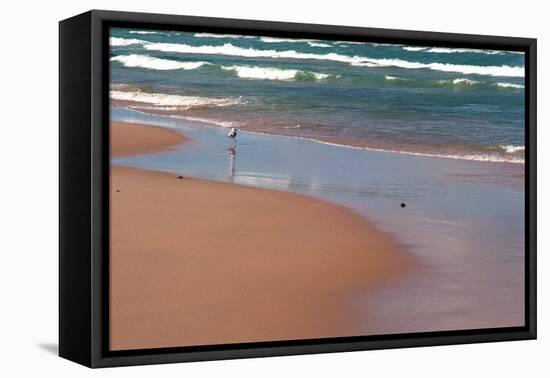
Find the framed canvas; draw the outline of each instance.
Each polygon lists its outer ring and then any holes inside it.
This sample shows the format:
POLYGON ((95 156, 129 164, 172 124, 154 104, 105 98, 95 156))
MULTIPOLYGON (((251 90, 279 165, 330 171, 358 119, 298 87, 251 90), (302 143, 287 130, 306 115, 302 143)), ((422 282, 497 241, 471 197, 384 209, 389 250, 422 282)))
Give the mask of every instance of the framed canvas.
POLYGON ((536 338, 536 39, 102 11, 94 10, 60 22, 60 185, 59 354, 88 367, 98 367, 529 339, 536 338))

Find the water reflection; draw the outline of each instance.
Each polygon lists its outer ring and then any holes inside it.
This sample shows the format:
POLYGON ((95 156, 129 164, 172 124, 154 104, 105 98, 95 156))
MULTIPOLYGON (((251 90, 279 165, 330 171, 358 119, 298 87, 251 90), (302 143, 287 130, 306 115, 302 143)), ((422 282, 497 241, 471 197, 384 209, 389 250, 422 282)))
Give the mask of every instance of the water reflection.
POLYGON ((229 162, 229 178, 232 183, 234 178, 235 173, 236 155, 236 147, 230 147, 232 148, 228 148, 229 162))

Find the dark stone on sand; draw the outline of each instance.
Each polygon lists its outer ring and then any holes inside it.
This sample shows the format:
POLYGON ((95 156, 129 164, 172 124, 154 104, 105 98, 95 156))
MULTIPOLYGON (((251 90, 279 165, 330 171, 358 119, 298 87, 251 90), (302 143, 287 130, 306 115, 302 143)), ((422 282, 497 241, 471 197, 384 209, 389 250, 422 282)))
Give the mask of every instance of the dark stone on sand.
POLYGON ((184 177, 182 176, 178 176, 178 179, 184 179, 184 177))
POLYGON ((401 205, 401 208, 405 208, 406 206, 406 204, 405 203, 401 203, 400 207, 401 205))

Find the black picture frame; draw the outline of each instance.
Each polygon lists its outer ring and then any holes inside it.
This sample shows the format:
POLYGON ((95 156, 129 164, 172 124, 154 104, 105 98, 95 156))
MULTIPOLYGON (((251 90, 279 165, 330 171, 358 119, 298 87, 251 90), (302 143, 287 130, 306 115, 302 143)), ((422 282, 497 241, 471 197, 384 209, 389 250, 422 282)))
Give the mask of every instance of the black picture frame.
POLYGON ((59 22, 59 97, 60 157, 59 292, 59 356, 90 367, 101 367, 319 353, 334 352, 532 339, 536 338, 536 97, 536 39, 396 30, 275 22, 93 10, 59 22), (109 96, 109 61, 108 31, 110 26, 220 33, 244 34, 405 44, 511 50, 525 52, 526 153, 525 158, 525 253, 525 318, 525 327, 483 329, 305 340, 284 341, 119 351, 108 351, 108 329, 109 177, 109 96))

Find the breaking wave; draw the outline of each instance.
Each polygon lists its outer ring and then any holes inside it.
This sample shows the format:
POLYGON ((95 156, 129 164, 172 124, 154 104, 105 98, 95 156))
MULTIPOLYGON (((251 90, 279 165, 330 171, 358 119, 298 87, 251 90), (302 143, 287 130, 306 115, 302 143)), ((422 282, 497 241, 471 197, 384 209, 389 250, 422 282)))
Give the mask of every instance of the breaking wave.
POLYGON ((222 66, 223 70, 236 72, 238 77, 250 79, 271 80, 321 80, 329 78, 331 75, 322 73, 292 69, 284 69, 269 67, 245 66, 233 65, 235 66, 222 66))
POLYGON ((387 75, 385 77, 385 80, 393 81, 394 80, 401 80, 406 81, 410 79, 399 77, 387 75))
POLYGON ((324 48, 331 47, 331 45, 324 43, 312 42, 308 42, 308 45, 312 47, 322 47, 324 48))
POLYGON ((442 80, 438 81, 438 83, 443 84, 448 84, 465 86, 469 86, 477 84, 479 84, 479 81, 472 80, 465 78, 455 78, 457 79, 442 80))
POLYGON ((148 43, 150 42, 142 40, 136 39, 130 39, 114 37, 110 37, 109 42, 111 47, 112 46, 122 46, 139 45, 143 45, 148 43))
POLYGON ((437 47, 433 47, 426 50, 426 52, 433 53, 447 54, 458 53, 474 53, 492 55, 496 55, 503 54, 503 51, 491 50, 478 49, 460 48, 453 48, 437 47))
POLYGON ((235 46, 229 43, 217 46, 211 45, 193 46, 185 44, 163 43, 147 43, 142 46, 147 50, 193 54, 216 54, 232 56, 294 59, 327 60, 351 64, 355 66, 378 67, 386 67, 391 66, 408 69, 420 69, 422 68, 446 72, 457 72, 465 74, 473 74, 493 76, 514 77, 524 77, 524 68, 519 66, 487 66, 465 65, 442 63, 428 63, 414 62, 398 59, 376 59, 367 57, 355 56, 349 56, 336 53, 317 54, 300 52, 293 50, 262 50, 235 46))
POLYGON ((372 67, 378 66, 382 67, 387 66, 391 66, 408 69, 420 69, 424 68, 444 72, 456 72, 466 74, 473 74, 489 76, 516 77, 524 77, 524 68, 519 66, 509 66, 505 65, 501 66, 488 66, 466 65, 443 63, 430 63, 412 62, 399 59, 374 59, 364 58, 364 61, 362 61, 351 63, 352 65, 372 67))
POLYGON ((263 36, 259 38, 262 42, 269 43, 299 43, 312 42, 316 40, 309 39, 289 38, 285 38, 271 37, 263 36))
POLYGON ((137 67, 158 70, 177 70, 181 69, 186 70, 192 70, 200 67, 204 65, 210 65, 211 63, 202 61, 194 62, 183 62, 157 58, 145 55, 131 54, 133 55, 121 55, 113 57, 109 60, 119 62, 128 67, 137 67))
POLYGON ((421 51, 426 50, 426 47, 421 47, 409 46, 405 46, 404 45, 403 50, 410 51, 421 51))
POLYGON ((162 34, 161 32, 153 31, 147 31, 137 30, 133 30, 128 32, 131 34, 139 34, 143 35, 154 34, 162 34))
POLYGON ((500 145, 499 147, 505 150, 506 153, 512 153, 521 152, 525 151, 525 146, 507 145, 500 145))
POLYGON ((504 88, 524 89, 524 85, 520 84, 510 83, 502 82, 500 82, 495 84, 497 87, 504 88))
POLYGON ((175 95, 159 93, 149 93, 138 91, 128 91, 110 90, 110 98, 116 100, 127 101, 150 104, 161 107, 178 107, 184 110, 193 108, 213 106, 230 106, 243 103, 242 98, 215 98, 192 96, 175 95))
POLYGON ((524 54, 520 52, 505 51, 497 50, 476 49, 468 48, 458 48, 436 47, 408 46, 403 46, 402 49, 406 51, 420 52, 435 53, 442 54, 465 53, 470 53, 492 55, 501 55, 507 53, 520 54, 524 54))
POLYGON ((238 38, 250 39, 257 38, 254 36, 243 35, 231 34, 223 34, 203 33, 196 33, 195 32, 194 37, 201 38, 229 38, 240 39, 238 38))

